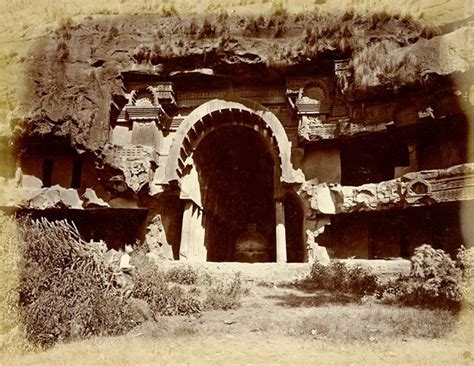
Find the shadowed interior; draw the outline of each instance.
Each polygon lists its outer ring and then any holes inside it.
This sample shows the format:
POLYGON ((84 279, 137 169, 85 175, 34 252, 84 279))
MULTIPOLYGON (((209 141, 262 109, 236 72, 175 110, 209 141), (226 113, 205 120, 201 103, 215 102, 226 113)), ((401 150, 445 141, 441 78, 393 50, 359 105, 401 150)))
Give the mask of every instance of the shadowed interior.
POLYGON ((204 209, 205 243, 207 248, 209 261, 235 261, 235 242, 241 234, 245 233, 249 224, 256 224, 256 231, 263 235, 267 243, 266 254, 269 261, 275 261, 275 251, 274 247, 275 235, 275 218, 273 198, 274 186, 274 161, 271 149, 262 137, 255 131, 249 128, 238 126, 220 128, 210 133, 201 141, 196 150, 194 157, 199 174, 199 178, 204 209))

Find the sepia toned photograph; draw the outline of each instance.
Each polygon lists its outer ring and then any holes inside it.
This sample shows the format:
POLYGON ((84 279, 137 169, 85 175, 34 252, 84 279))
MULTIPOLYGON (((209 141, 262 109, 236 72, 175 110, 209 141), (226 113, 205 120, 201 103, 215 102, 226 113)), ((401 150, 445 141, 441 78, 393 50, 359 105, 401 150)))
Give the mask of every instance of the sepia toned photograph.
POLYGON ((82 0, 0 0, 0 366, 19 365, 463 365, 474 365, 474 4, 472 0, 227 0, 194 2, 190 0, 82 0))

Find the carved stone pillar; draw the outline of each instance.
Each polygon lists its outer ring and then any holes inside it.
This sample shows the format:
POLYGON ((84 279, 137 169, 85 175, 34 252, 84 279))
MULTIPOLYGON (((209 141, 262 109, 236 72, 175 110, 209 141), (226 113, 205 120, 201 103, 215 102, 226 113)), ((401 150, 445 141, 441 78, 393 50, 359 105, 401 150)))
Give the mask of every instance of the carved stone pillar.
POLYGON ((189 251, 189 247, 191 232, 191 226, 193 210, 194 203, 190 200, 187 200, 185 204, 183 215, 182 226, 181 238, 179 254, 179 260, 188 260, 190 255, 189 251))
POLYGON ((287 263, 286 240, 285 217, 284 206, 283 202, 278 200, 275 204, 276 230, 276 263, 287 263))
POLYGON ((185 206, 183 216, 180 250, 180 260, 206 261, 207 256, 207 252, 204 241, 205 235, 205 231, 203 223, 203 211, 192 201, 187 199, 185 206))
POLYGON ((203 223, 203 211, 198 207, 194 205, 194 210, 192 218, 192 225, 191 223, 192 230, 192 234, 190 237, 190 247, 193 254, 191 259, 197 261, 201 262, 205 262, 207 257, 207 252, 204 241, 205 237, 205 229, 203 223))

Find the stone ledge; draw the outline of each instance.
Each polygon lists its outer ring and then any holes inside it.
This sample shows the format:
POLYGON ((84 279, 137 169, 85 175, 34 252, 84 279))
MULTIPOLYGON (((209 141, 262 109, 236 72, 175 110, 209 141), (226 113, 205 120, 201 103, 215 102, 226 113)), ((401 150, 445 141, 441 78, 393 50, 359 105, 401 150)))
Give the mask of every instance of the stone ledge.
POLYGON ((446 202, 474 200, 474 162, 451 167, 446 169, 420 171, 408 173, 399 178, 378 183, 371 183, 358 186, 343 186, 339 184, 329 184, 310 181, 305 182, 301 188, 310 203, 310 207, 318 213, 327 214, 333 214, 381 210, 422 206, 446 202))

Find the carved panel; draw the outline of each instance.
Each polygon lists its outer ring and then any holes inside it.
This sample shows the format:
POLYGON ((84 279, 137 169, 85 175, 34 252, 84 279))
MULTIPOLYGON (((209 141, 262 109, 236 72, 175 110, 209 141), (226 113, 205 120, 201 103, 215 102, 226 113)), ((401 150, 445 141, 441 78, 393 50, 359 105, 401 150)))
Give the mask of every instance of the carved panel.
POLYGON ((335 121, 327 122, 324 116, 302 116, 301 119, 298 134, 300 137, 308 141, 315 141, 327 139, 333 139, 345 136, 351 136, 363 133, 385 131, 387 124, 383 123, 367 125, 361 124, 351 123, 349 118, 341 118, 335 121))
POLYGON ((413 173, 408 173, 399 178, 383 182, 366 184, 359 186, 342 186, 338 184, 316 184, 310 180, 302 185, 302 189, 305 193, 312 209, 319 213, 331 213, 321 207, 335 206, 335 213, 347 213, 351 212, 383 210, 393 208, 403 208, 417 206, 423 206, 436 203, 469 200, 474 199, 474 163, 455 166, 447 169, 422 171, 413 173), (320 194, 325 191, 326 187, 332 192, 330 196, 320 194))
POLYGON ((315 141, 321 139, 330 139, 334 138, 336 134, 337 124, 333 123, 324 123, 325 117, 321 116, 302 116, 300 124, 298 131, 299 136, 303 138, 308 141, 315 141))
POLYGON ((152 168, 152 162, 157 162, 157 157, 155 151, 152 147, 139 145, 131 145, 119 146, 109 145, 104 149, 105 163, 122 171, 124 179, 124 183, 135 192, 137 192, 150 181, 153 175, 152 168))

